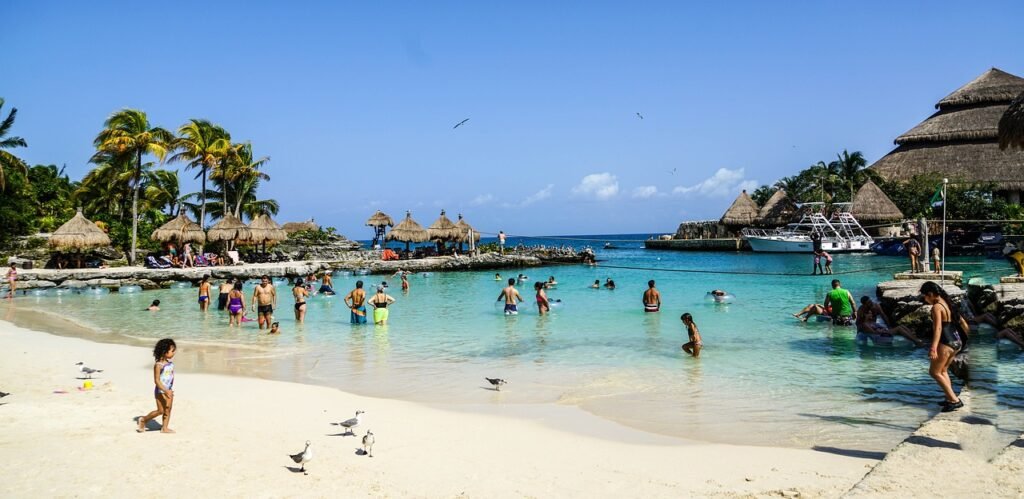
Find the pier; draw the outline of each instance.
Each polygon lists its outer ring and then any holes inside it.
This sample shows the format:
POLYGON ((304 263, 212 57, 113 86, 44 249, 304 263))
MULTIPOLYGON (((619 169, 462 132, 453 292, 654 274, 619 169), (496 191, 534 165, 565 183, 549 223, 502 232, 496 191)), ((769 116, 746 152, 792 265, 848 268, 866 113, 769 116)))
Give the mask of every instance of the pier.
POLYGON ((724 252, 751 251, 749 244, 741 238, 714 238, 710 239, 669 239, 665 240, 651 239, 644 241, 645 249, 660 250, 691 251, 715 251, 724 252))

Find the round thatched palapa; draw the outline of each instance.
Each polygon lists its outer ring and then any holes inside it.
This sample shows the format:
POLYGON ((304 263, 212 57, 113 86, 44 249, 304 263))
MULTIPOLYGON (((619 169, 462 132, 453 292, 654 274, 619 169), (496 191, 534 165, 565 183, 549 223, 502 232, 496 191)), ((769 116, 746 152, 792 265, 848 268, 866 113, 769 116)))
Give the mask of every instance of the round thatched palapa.
POLYGON ((436 241, 458 241, 462 234, 461 230, 445 215, 445 210, 442 210, 439 217, 427 230, 429 239, 436 241))
POLYGON ((210 242, 239 240, 249 240, 250 236, 249 228, 238 218, 233 215, 229 214, 224 217, 212 227, 208 230, 208 239, 210 242))
POLYGON ((759 213, 759 208, 744 189, 730 207, 723 215, 720 221, 723 225, 741 226, 745 226, 753 224, 759 213))
POLYGON ((155 241, 164 242, 172 241, 181 244, 188 242, 201 244, 206 241, 206 235, 201 226, 191 220, 182 212, 176 217, 159 228, 154 231, 151 236, 151 240, 155 241))
POLYGON ((289 222, 284 224, 282 228, 286 231, 289 235, 298 232, 308 230, 318 230, 319 226, 313 222, 312 218, 311 220, 303 222, 289 222))
POLYGON ((755 221, 758 225, 767 226, 778 226, 785 225, 791 222, 794 216, 798 211, 796 204, 790 199, 783 189, 778 189, 769 199, 759 212, 755 221))
POLYGON ((266 214, 261 214, 248 224, 249 235, 246 239, 250 242, 257 243, 262 243, 280 241, 284 240, 288 238, 288 233, 275 222, 266 214))
POLYGON ((411 212, 407 211, 406 218, 393 228, 386 236, 386 240, 391 241, 396 241, 409 243, 416 242, 423 242, 429 239, 428 232, 419 224, 411 218, 411 212))
POLYGON ((853 199, 851 212, 858 221, 871 223, 897 221, 903 219, 904 215, 885 193, 873 182, 868 180, 857 192, 853 199))
POLYGON ((1021 92, 1011 103, 1009 107, 1000 118, 998 125, 998 137, 1000 149, 1004 150, 1008 147, 1012 147, 1024 150, 1024 92, 1021 92))
POLYGON ((92 222, 85 218, 80 207, 76 215, 53 232, 49 240, 49 245, 54 248, 64 250, 70 249, 77 250, 94 247, 107 246, 111 244, 109 237, 98 227, 92 222))
POLYGON ((460 231, 461 235, 458 240, 460 242, 469 242, 469 232, 472 231, 474 241, 478 243, 481 237, 480 233, 464 220, 462 214, 458 214, 458 221, 455 225, 460 231))
POLYGON ((393 227, 394 225, 393 219, 388 215, 379 210, 378 210, 367 220, 366 224, 367 226, 376 227, 393 227))

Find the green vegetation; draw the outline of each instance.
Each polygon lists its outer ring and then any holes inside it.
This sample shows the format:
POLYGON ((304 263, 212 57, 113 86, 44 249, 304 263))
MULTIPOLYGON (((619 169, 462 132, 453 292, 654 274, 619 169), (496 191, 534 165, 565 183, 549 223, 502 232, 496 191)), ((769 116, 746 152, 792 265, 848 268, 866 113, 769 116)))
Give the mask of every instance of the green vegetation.
POLYGON ((850 153, 845 150, 837 156, 837 160, 827 163, 821 161, 803 170, 796 175, 782 178, 770 186, 764 185, 755 190, 751 198, 760 205, 763 205, 777 189, 784 189, 789 197, 798 203, 807 202, 850 202, 857 189, 870 179, 881 186, 882 180, 874 171, 866 168, 867 164, 861 152, 857 151, 850 153))
MULTIPOLYGON (((30 168, 9 150, 28 146, 23 138, 10 135, 18 111, 12 109, 0 124, 0 228, 0 249, 9 247, 14 238, 38 232, 51 232, 71 218, 80 206, 85 216, 107 230, 114 246, 124 251, 132 261, 137 249, 150 250, 158 246, 147 237, 151 232, 184 209, 204 225, 208 215, 216 221, 226 212, 249 220, 261 214, 277 215, 279 207, 274 199, 260 199, 257 195, 259 186, 270 178, 263 170, 270 157, 255 158, 250 142, 234 143, 226 130, 206 120, 193 119, 177 129, 177 135, 150 123, 144 111, 132 109, 118 110, 108 118, 94 141, 96 151, 89 160, 94 166, 80 181, 74 181, 54 165, 38 165, 30 168), (202 190, 197 193, 181 194, 178 171, 158 168, 165 161, 182 162, 202 180, 202 190), (216 189, 207 189, 207 179, 216 189), (220 200, 208 203, 207 198, 220 200)), ((0 98, 0 111, 5 102, 0 98)))

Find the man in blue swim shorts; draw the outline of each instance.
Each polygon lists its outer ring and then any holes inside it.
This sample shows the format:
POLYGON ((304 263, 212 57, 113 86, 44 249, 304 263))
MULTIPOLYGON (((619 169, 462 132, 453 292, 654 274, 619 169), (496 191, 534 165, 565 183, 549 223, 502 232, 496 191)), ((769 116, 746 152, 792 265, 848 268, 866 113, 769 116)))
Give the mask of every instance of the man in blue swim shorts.
POLYGON ((509 278, 507 287, 503 289, 497 300, 498 301, 504 299, 505 303, 504 310, 504 315, 518 315, 517 302, 523 302, 522 298, 515 286, 516 280, 515 278, 509 278))

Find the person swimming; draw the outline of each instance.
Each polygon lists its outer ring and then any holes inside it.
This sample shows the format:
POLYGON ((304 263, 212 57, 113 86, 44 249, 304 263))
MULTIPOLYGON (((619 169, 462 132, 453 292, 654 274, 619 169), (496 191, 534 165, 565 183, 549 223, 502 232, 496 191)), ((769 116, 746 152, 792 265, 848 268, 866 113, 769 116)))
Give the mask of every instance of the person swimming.
POLYGON ((718 289, 716 289, 707 293, 713 298, 714 302, 723 303, 730 297, 726 291, 718 289))
POLYGON ((161 301, 158 299, 152 301, 151 305, 145 310, 150 311, 159 311, 160 309, 160 305, 161 301))
POLYGON ((494 279, 496 281, 501 281, 502 279, 500 273, 496 273, 494 279))
POLYGON ((593 285, 590 286, 590 288, 595 289, 600 289, 601 286, 600 281, 599 279, 596 279, 593 284, 593 285))
POLYGON ((614 290, 616 287, 615 281, 610 278, 607 278, 604 287, 610 290, 614 290))

